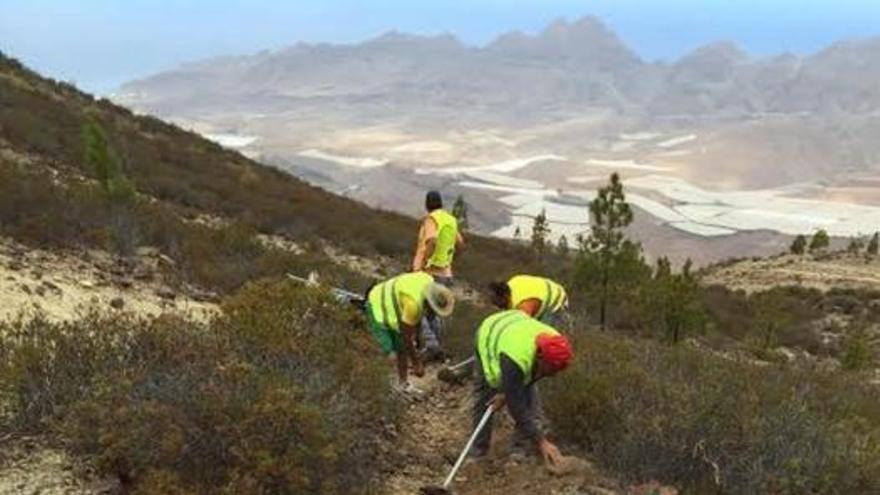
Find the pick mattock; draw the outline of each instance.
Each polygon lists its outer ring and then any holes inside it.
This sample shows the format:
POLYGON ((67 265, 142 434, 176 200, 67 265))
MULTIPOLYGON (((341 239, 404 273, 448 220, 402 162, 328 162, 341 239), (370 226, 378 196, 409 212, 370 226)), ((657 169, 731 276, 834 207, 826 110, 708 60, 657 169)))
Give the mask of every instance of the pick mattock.
POLYGON ((491 403, 487 408, 481 419, 454 465, 452 469, 441 486, 433 485, 423 486, 420 491, 422 495, 453 495, 451 489, 449 488, 454 478, 464 461, 479 434, 488 422, 494 411, 494 407, 491 403))

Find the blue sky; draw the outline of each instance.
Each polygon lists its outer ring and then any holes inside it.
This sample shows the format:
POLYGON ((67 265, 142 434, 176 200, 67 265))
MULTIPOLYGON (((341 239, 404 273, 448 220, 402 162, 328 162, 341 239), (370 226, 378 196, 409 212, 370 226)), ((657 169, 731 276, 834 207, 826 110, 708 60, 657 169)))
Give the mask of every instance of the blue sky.
POLYGON ((52 77, 71 81, 92 92, 106 92, 131 79, 172 67, 182 62, 216 55, 248 53, 285 46, 300 41, 356 42, 395 29, 406 32, 431 34, 449 32, 470 43, 481 44, 508 30, 537 31, 556 18, 574 19, 588 14, 600 17, 645 59, 673 59, 705 42, 731 39, 753 54, 765 55, 784 51, 811 53, 838 39, 880 35, 880 0, 592 0, 322 0, 0 0, 0 49, 52 77))

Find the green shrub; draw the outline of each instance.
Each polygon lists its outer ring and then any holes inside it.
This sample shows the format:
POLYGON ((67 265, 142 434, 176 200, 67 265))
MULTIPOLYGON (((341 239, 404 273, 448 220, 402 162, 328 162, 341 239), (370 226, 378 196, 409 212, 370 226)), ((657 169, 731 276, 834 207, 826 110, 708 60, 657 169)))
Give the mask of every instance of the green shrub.
POLYGON ((752 494, 756 493, 821 494, 876 493, 880 488, 880 400, 870 387, 844 375, 736 362, 687 347, 668 347, 656 343, 589 335, 577 340, 578 355, 574 368, 546 383, 543 398, 549 418, 558 437, 593 453, 611 468, 634 480, 657 479, 684 487, 688 493, 752 494))
POLYGON ((224 314, 206 324, 180 318, 145 319, 93 314, 73 323, 54 324, 41 320, 11 324, 1 329, 7 336, 0 345, 2 394, 13 399, 10 427, 20 430, 49 431, 74 453, 92 457, 101 472, 118 476, 128 488, 141 493, 369 493, 376 488, 381 424, 395 419, 398 412, 389 397, 387 372, 367 332, 351 325, 352 314, 342 310, 332 297, 284 283, 251 285, 224 304, 224 314))

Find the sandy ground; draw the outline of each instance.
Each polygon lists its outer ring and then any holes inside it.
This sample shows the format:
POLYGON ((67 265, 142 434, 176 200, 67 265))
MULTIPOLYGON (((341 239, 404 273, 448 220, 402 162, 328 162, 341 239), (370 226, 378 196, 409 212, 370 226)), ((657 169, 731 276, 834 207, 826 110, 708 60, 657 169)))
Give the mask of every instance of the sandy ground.
POLYGON ((53 252, 30 249, 8 240, 0 240, 0 321, 20 316, 29 317, 38 312, 55 321, 71 319, 91 307, 116 309, 151 315, 172 311, 189 313, 198 318, 204 318, 216 309, 215 296, 203 293, 193 296, 171 288, 162 279, 162 265, 174 262, 152 249, 140 249, 137 255, 129 260, 117 259, 101 251, 73 253, 53 252))
POLYGON ((711 285, 724 285, 736 290, 741 289, 747 292, 758 292, 774 286, 801 286, 826 291, 832 288, 880 289, 880 260, 867 260, 861 256, 848 256, 840 254, 831 256, 830 259, 820 260, 808 255, 802 256, 789 255, 767 259, 741 261, 730 266, 711 270, 703 279, 703 283, 711 285))
POLYGON ((118 484, 112 480, 96 478, 82 463, 77 463, 63 452, 45 445, 39 439, 31 438, 0 439, 0 495, 99 495, 119 493, 118 484))

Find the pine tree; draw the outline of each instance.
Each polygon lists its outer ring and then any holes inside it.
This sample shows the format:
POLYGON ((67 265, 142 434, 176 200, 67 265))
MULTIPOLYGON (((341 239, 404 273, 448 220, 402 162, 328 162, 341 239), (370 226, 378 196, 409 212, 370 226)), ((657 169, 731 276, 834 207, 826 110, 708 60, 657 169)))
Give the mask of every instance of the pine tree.
POLYGON ((458 221, 459 230, 463 232, 468 230, 469 226, 468 219, 468 212, 467 210, 468 206, 462 195, 458 195, 454 203, 452 213, 458 221))
POLYGON ((648 315, 651 322, 661 325, 664 331, 665 337, 670 343, 678 343, 687 333, 702 330, 707 322, 707 313, 699 295, 700 288, 696 279, 691 272, 692 263, 689 259, 683 266, 680 273, 673 273, 670 261, 664 257, 657 259, 657 265, 652 279, 643 286, 642 298, 648 310, 648 315))
POLYGON ((119 159, 111 148, 108 140, 104 131, 94 116, 90 116, 83 127, 83 139, 85 150, 85 162, 93 171, 105 195, 111 206, 130 203, 134 199, 135 191, 133 185, 123 172, 119 159))
POLYGON ((790 247, 790 254, 801 255, 805 253, 807 242, 806 236, 801 234, 796 236, 792 243, 790 247))
POLYGON ((809 253, 815 253, 826 250, 830 245, 830 239, 827 233, 824 229, 819 229, 813 236, 810 242, 809 249, 809 253))
POLYGON ((136 197, 136 191, 133 184, 125 175, 119 159, 112 149, 105 133, 95 115, 90 115, 82 127, 82 135, 85 162, 93 171, 101 189, 102 198, 108 210, 108 226, 116 249, 123 253, 130 253, 138 243, 139 231, 133 210, 136 197))
POLYGON ((567 239, 564 234, 560 236, 557 242, 557 250, 559 255, 563 257, 568 257, 570 253, 570 247, 567 239))
POLYGON ((865 242, 862 238, 858 237, 853 237, 850 241, 847 247, 847 253, 851 255, 858 255, 865 247, 865 242))
POLYGON ((877 256, 878 252, 880 249, 880 233, 875 233, 871 238, 867 246, 866 251, 866 255, 873 257, 877 256))
POLYGON ((534 252, 540 257, 545 253, 548 243, 548 238, 551 231, 546 216, 546 212, 542 209, 541 213, 535 217, 532 229, 531 246, 534 252))
POLYGON ((591 235, 589 241, 590 249, 598 255, 598 267, 600 271, 601 288, 600 295, 600 323, 602 330, 606 329, 609 290, 615 258, 621 253, 625 243, 624 229, 633 221, 633 213, 631 207, 626 201, 622 183, 617 173, 613 173, 607 186, 600 188, 595 199, 591 202, 589 208, 591 220, 591 235))

